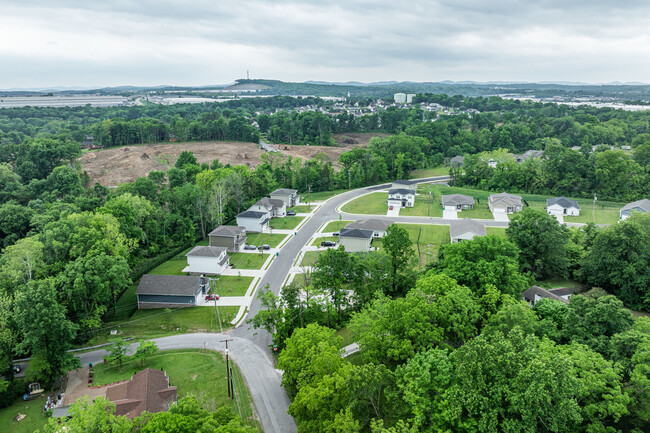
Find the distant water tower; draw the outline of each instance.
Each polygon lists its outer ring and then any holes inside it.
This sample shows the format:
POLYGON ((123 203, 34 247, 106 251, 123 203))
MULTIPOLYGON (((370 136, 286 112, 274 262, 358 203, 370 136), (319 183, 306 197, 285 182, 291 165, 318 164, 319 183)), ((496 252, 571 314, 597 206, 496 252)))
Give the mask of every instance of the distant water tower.
POLYGON ((394 94, 394 99, 396 103, 406 103, 407 101, 407 95, 404 93, 398 93, 394 94))

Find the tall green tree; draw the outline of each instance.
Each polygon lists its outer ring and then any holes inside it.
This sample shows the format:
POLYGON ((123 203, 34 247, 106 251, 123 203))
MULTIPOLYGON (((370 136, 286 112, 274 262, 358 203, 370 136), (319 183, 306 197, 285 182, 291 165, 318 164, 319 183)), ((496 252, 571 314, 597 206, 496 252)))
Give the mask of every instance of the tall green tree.
POLYGON ((390 276, 392 289, 391 293, 395 294, 407 288, 410 282, 411 266, 415 256, 409 236, 408 231, 398 225, 394 224, 389 226, 383 239, 383 246, 390 260, 390 276))

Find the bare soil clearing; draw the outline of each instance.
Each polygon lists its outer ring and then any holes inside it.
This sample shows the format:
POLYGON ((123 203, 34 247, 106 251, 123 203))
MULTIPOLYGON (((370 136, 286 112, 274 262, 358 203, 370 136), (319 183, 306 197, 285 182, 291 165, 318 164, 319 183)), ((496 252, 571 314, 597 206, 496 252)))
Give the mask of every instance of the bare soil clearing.
MULTIPOLYGON (((262 163, 260 156, 266 152, 259 148, 257 143, 216 141, 218 142, 209 142, 165 143, 161 144, 137 145, 87 152, 81 156, 80 161, 83 169, 87 171, 93 181, 108 186, 113 186, 132 181, 139 177, 145 176, 151 171, 164 171, 173 166, 181 152, 187 150, 193 152, 199 163, 210 163, 216 158, 223 164, 237 165, 241 164, 254 168, 262 163)), ((366 146, 371 137, 387 135, 376 133, 348 133, 344 134, 335 134, 334 138, 339 146, 316 146, 274 145, 282 155, 310 159, 323 152, 328 159, 336 163, 341 154, 355 147, 366 146)))

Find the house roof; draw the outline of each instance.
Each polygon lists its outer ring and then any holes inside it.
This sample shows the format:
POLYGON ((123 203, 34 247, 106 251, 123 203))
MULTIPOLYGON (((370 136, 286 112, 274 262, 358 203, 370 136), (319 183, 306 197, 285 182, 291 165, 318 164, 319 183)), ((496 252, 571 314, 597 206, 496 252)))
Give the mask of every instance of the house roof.
POLYGON ((408 194, 413 195, 416 193, 412 190, 401 188, 392 188, 394 189, 390 189, 388 192, 389 195, 397 194, 401 194, 403 195, 408 194))
POLYGON ((385 231, 389 226, 393 224, 393 221, 389 220, 377 219, 362 219, 349 224, 344 228, 357 229, 363 229, 377 231, 385 231))
POLYGON ((199 290, 203 279, 199 276, 155 275, 149 274, 144 274, 141 280, 135 294, 152 295, 190 296, 194 296, 199 290))
POLYGON ((185 255, 187 256, 210 257, 216 257, 214 258, 220 257, 223 253, 227 251, 227 247, 211 246, 196 246, 185 255))
POLYGON ((471 232, 478 236, 486 236, 486 230, 484 225, 476 221, 469 218, 465 218, 461 220, 455 220, 450 223, 450 234, 451 238, 455 238, 467 232, 471 232))
POLYGON ((256 202, 253 206, 262 206, 268 209, 270 209, 277 208, 275 209, 281 208, 285 206, 285 202, 283 200, 268 198, 269 197, 264 197, 256 202))
POLYGON ((564 197, 558 197, 554 198, 551 198, 547 199, 547 207, 557 204, 564 208, 569 208, 573 207, 574 208, 581 209, 577 201, 564 197))
POLYGON ((460 194, 449 194, 442 196, 442 204, 445 205, 455 206, 456 205, 474 205, 474 199, 473 197, 460 194))
POLYGON ((626 204, 621 210, 622 211, 633 210, 631 209, 639 208, 649 213, 650 209, 650 200, 646 199, 642 199, 631 203, 626 204))
POLYGON ((296 194, 297 192, 297 190, 293 189, 279 188, 281 189, 277 189, 270 194, 272 195, 276 194, 287 195, 296 194))
POLYGON ((216 228, 211 232, 210 231, 209 236, 229 237, 233 238, 245 233, 245 227, 241 226, 225 226, 223 225, 216 228))
POLYGON ((392 182, 395 184, 412 185, 419 183, 415 180, 396 180, 392 182))
POLYGON ((250 218, 259 219, 267 215, 266 213, 262 212, 247 210, 237 215, 237 218, 250 218))
POLYGON ((504 193, 492 194, 489 197, 489 202, 492 204, 502 204, 508 206, 522 206, 522 200, 521 196, 510 194, 503 192, 504 193))
POLYGON ((124 382, 107 388, 106 393, 106 398, 116 405, 115 415, 123 415, 130 419, 134 418, 141 415, 145 411, 152 413, 167 411, 172 403, 177 400, 177 387, 169 385, 169 380, 164 371, 148 368, 135 374, 130 381, 124 382))
POLYGON ((344 237, 353 238, 361 238, 368 239, 372 238, 373 234, 373 230, 369 230, 356 228, 342 228, 340 232, 339 238, 346 238, 344 237))
POLYGON ((525 154, 521 155, 524 156, 526 159, 532 157, 539 158, 543 155, 543 151, 539 150, 529 150, 523 153, 525 154))
POLYGON ((568 304, 569 301, 550 291, 545 289, 538 286, 533 286, 528 289, 522 293, 522 298, 528 298, 534 301, 536 295, 541 298, 547 298, 552 299, 568 304))
POLYGON ((561 288, 549 289, 548 291, 558 296, 565 296, 570 294, 574 294, 580 292, 582 289, 578 287, 573 287, 575 288, 561 288))
POLYGON ((459 156, 461 155, 453 157, 450 161, 450 163, 454 164, 454 163, 458 164, 462 164, 464 161, 464 156, 459 156))

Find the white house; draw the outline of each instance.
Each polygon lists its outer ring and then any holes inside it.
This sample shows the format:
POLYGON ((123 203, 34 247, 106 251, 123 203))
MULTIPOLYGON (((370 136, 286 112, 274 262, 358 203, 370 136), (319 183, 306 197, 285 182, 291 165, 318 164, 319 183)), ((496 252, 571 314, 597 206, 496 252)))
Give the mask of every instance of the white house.
POLYGON ((464 240, 470 240, 477 236, 486 236, 486 229, 484 225, 476 221, 469 218, 463 218, 465 219, 452 221, 450 225, 450 234, 451 242, 454 243, 460 242, 464 240))
POLYGON ((259 212, 263 212, 267 213, 269 218, 281 217, 286 216, 286 204, 283 200, 264 197, 251 206, 248 210, 259 212))
POLYGON ((278 189, 274 191, 270 194, 270 199, 277 199, 281 200, 285 202, 285 206, 290 207, 294 206, 300 203, 300 197, 295 189, 291 189, 281 188, 283 189, 278 189))
POLYGON ((581 209, 577 201, 564 197, 548 198, 546 207, 549 215, 564 216, 579 216, 581 209))
POLYGON ((393 224, 393 221, 381 219, 362 219, 346 225, 345 229, 352 229, 373 230, 373 237, 384 237, 386 233, 388 227, 393 224))
POLYGON ((270 218, 267 213, 248 210, 237 215, 236 219, 237 221, 237 225, 245 228, 247 232, 261 232, 268 231, 269 228, 268 223, 270 218))
POLYGON ((346 252, 366 252, 370 250, 373 235, 373 231, 369 230, 350 228, 345 228, 340 231, 339 240, 340 245, 344 246, 346 252))
POLYGON ((522 210, 522 200, 521 196, 505 193, 494 194, 490 194, 488 202, 489 207, 492 212, 504 212, 508 214, 514 213, 522 210))
POLYGON ((205 246, 196 246, 186 254, 188 265, 182 272, 188 272, 192 275, 220 275, 229 265, 229 256, 226 254, 227 248, 223 247, 205 246))
POLYGON ((650 200, 646 199, 643 199, 638 201, 633 202, 626 205, 620 209, 619 214, 620 220, 624 220, 628 218, 633 212, 645 213, 650 211, 650 200))
POLYGON ((387 202, 388 206, 403 207, 413 207, 415 200, 415 191, 410 189, 405 189, 402 188, 398 189, 390 189, 388 192, 388 198, 387 202))
POLYGON ((474 201, 473 197, 460 194, 448 194, 442 196, 442 203, 444 210, 453 210, 460 211, 464 210, 473 209, 474 201))

